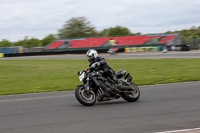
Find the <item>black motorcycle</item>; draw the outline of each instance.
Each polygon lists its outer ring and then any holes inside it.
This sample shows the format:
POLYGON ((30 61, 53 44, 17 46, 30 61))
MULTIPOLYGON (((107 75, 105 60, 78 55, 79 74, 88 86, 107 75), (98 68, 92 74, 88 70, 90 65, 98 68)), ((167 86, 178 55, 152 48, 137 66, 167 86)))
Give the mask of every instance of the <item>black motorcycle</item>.
POLYGON ((90 68, 78 72, 80 82, 84 83, 82 84, 77 86, 75 93, 76 99, 82 104, 86 106, 90 106, 94 105, 98 100, 98 102, 111 100, 120 98, 121 97, 124 99, 129 102, 134 102, 138 100, 140 96, 140 91, 136 84, 135 85, 132 81, 132 77, 129 72, 127 75, 125 70, 119 71, 116 73, 116 77, 119 79, 122 84, 121 86, 116 88, 115 81, 113 80, 109 77, 104 75, 103 72, 104 71, 98 71, 94 72, 90 71, 90 68))

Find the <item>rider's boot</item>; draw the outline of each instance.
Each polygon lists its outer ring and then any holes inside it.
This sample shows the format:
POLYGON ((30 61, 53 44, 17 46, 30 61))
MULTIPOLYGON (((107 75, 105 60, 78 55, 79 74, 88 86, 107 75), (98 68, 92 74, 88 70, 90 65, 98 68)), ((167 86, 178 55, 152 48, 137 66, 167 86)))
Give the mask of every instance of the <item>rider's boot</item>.
POLYGON ((122 85, 122 84, 116 76, 114 74, 113 79, 116 83, 117 84, 116 88, 119 89, 122 85))
POLYGON ((118 80, 116 76, 113 77, 115 78, 113 78, 117 85, 118 86, 113 87, 116 89, 114 90, 115 96, 116 100, 117 99, 121 97, 121 94, 118 92, 120 92, 119 88, 123 85, 122 84, 119 80, 119 78, 118 80))

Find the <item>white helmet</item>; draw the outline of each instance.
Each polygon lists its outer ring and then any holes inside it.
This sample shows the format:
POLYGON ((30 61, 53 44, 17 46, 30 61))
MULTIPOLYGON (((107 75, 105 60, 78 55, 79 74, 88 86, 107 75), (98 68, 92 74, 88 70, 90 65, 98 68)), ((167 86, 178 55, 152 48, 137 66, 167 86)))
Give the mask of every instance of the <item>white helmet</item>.
POLYGON ((90 49, 89 51, 88 49, 86 56, 87 54, 88 61, 94 61, 98 56, 98 54, 96 50, 94 49, 90 49))

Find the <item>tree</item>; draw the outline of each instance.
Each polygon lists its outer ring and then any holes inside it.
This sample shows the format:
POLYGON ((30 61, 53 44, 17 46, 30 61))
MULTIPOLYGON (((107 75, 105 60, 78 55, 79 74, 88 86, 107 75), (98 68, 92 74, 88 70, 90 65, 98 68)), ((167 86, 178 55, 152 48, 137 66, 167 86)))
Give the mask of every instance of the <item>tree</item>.
POLYGON ((0 40, 0 47, 11 47, 12 45, 12 43, 5 39, 4 38, 1 42, 0 40))
POLYGON ((15 43, 14 45, 17 46, 22 46, 28 48, 36 47, 41 46, 41 41, 39 39, 35 38, 28 39, 28 36, 27 36, 23 39, 25 40, 21 40, 15 43))
POLYGON ((90 20, 89 22, 85 17, 79 17, 75 18, 72 18, 67 21, 66 22, 63 26, 64 27, 58 30, 58 37, 61 39, 68 39, 84 37, 92 37, 96 35, 96 32, 95 27, 94 27, 90 24, 90 20))
POLYGON ((108 37, 109 31, 109 29, 105 29, 101 31, 98 33, 98 36, 103 37, 108 37))
POLYGON ((114 36, 128 36, 133 35, 129 29, 125 27, 119 26, 115 26, 117 27, 106 29, 105 29, 101 32, 100 33, 101 35, 104 34, 103 36, 109 37, 114 36))
POLYGON ((33 38, 29 39, 27 35, 23 40, 19 40, 18 42, 14 43, 14 46, 22 46, 27 48, 38 47, 42 47, 47 45, 51 42, 55 41, 57 38, 54 36, 56 35, 50 34, 41 40, 37 39, 38 38, 33 38))
POLYGON ((45 38, 41 40, 41 46, 45 46, 54 41, 57 39, 55 36, 56 35, 50 34, 49 35, 45 37, 45 38))

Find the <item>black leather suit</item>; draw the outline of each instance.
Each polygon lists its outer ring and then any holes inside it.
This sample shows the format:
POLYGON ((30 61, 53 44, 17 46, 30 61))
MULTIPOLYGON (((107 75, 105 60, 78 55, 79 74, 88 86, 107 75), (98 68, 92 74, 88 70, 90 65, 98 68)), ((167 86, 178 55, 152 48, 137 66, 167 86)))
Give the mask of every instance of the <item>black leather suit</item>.
POLYGON ((91 69, 95 71, 102 70, 104 74, 104 75, 108 76, 114 80, 118 85, 119 82, 117 78, 116 78, 114 70, 107 64, 107 62, 104 57, 98 56, 96 59, 92 60, 87 60, 90 62, 89 67, 91 67, 94 63, 99 62, 99 65, 94 67, 94 68, 91 69))

